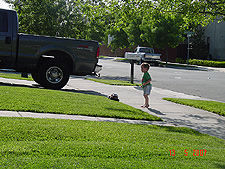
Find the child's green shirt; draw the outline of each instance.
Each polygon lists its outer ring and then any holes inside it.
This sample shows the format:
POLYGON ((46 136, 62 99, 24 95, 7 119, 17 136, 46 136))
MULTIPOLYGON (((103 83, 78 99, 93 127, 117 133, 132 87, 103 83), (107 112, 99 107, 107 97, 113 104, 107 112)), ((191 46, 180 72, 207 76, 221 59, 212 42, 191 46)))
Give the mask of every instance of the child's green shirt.
POLYGON ((151 80, 151 77, 149 73, 147 72, 143 74, 142 79, 142 86, 143 88, 148 85, 152 85, 150 84, 152 83, 148 83, 147 85, 143 86, 143 84, 149 80, 150 78, 151 80))

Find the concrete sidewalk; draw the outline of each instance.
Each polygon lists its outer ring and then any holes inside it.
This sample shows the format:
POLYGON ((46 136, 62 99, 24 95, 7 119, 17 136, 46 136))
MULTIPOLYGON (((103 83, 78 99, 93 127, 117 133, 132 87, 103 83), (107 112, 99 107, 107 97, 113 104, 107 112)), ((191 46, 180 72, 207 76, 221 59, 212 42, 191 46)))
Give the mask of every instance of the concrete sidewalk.
MULTIPOLYGON (((153 87, 150 98, 150 108, 147 109, 139 107, 145 102, 142 95, 142 90, 140 87, 126 86, 112 86, 91 81, 87 80, 83 78, 71 77, 69 83, 62 90, 89 94, 105 96, 106 97, 112 93, 117 93, 119 96, 120 102, 124 103, 147 112, 150 114, 163 118, 163 122, 159 122, 155 121, 154 122, 134 120, 119 119, 109 118, 91 117, 83 116, 63 115, 49 114, 22 112, 16 112, 0 111, 0 116, 4 116, 44 118, 52 118, 69 119, 80 120, 103 121, 118 122, 122 123, 143 124, 151 124, 158 125, 173 126, 186 127, 194 129, 202 133, 208 134, 220 138, 225 139, 225 117, 209 112, 194 108, 169 102, 161 99, 164 97, 186 98, 189 99, 205 99, 198 97, 184 94, 158 88, 153 87)), ((31 86, 35 87, 35 82, 29 81, 8 79, 0 78, 0 85, 6 85, 31 86)))

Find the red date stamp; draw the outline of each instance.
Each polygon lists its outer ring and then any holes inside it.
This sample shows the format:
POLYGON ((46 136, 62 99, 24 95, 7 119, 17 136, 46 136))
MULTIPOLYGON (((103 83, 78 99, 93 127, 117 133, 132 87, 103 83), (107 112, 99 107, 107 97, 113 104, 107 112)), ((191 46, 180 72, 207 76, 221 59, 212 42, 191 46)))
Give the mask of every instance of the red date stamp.
MULTIPOLYGON (((206 151, 206 149, 202 149, 198 150, 200 149, 195 149, 194 148, 193 153, 190 153, 194 156, 206 156, 207 149, 206 151)), ((170 152, 170 156, 175 156, 176 154, 175 149, 169 150, 170 152)), ((184 151, 184 155, 187 156, 188 156, 188 149, 185 149, 184 151)))

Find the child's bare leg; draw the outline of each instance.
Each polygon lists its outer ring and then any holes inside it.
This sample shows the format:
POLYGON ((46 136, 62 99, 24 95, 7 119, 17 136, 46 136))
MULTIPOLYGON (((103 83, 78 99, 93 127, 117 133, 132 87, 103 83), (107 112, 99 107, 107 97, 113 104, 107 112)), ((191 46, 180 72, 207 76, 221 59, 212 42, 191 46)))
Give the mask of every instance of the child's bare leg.
POLYGON ((145 107, 149 107, 149 101, 148 94, 147 94, 143 97, 145 97, 145 107))
POLYGON ((149 106, 149 101, 148 94, 146 94, 145 96, 144 94, 145 102, 145 107, 148 108, 149 106))

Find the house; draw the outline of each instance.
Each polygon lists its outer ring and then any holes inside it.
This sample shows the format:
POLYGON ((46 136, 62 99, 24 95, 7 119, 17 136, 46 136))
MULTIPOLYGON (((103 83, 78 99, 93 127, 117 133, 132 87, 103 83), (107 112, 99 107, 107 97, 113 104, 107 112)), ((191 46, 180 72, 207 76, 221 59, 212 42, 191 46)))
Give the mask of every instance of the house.
POLYGON ((209 54, 211 58, 208 59, 217 60, 225 60, 225 21, 219 21, 219 18, 216 19, 216 20, 207 26, 205 28, 205 32, 206 42, 209 46, 209 54))

